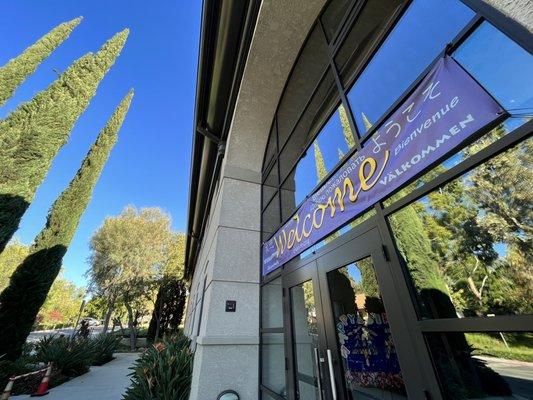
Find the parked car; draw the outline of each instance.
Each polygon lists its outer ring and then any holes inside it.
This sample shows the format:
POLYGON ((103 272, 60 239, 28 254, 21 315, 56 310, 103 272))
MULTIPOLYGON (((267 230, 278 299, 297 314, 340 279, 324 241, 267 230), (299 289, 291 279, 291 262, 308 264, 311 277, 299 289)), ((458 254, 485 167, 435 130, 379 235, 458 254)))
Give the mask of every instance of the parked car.
POLYGON ((89 327, 95 326, 99 326, 103 323, 102 322, 94 318, 88 317, 81 320, 86 322, 88 322, 87 323, 89 327))

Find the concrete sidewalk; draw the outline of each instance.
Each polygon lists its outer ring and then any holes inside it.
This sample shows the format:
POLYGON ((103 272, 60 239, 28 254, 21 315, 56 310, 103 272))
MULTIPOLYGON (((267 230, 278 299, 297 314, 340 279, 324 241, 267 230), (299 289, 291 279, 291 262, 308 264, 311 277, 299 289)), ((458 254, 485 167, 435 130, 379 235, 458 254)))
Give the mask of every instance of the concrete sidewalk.
MULTIPOLYGON (((117 353, 114 360, 102 366, 97 366, 91 367, 89 372, 79 377, 73 379, 57 387, 51 389, 49 394, 44 397, 48 400, 120 400, 123 394, 130 383, 130 379, 127 375, 132 371, 127 368, 133 365, 134 361, 139 357, 139 353, 117 353)), ((22 395, 20 396, 13 396, 9 399, 29 399, 30 395, 22 395)))

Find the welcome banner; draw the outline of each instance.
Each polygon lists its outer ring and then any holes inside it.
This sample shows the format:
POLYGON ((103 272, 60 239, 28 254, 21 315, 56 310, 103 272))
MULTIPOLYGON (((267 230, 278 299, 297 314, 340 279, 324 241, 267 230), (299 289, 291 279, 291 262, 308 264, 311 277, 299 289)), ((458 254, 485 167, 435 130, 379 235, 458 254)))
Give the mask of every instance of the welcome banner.
POLYGON ((349 158, 339 170, 305 201, 289 221, 284 224, 269 241, 262 245, 263 275, 268 274, 304 251, 378 201, 384 198, 411 178, 458 146, 478 130, 500 117, 505 112, 496 101, 449 56, 439 60, 414 91, 365 144, 364 148, 349 158))

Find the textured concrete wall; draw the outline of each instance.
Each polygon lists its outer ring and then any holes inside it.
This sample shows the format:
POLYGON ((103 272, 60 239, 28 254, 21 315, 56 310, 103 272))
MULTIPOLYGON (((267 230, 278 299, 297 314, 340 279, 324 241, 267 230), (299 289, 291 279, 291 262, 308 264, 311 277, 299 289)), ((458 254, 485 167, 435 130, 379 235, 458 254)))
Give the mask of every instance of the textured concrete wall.
POLYGON ((526 28, 531 32, 533 32, 533 0, 484 0, 484 2, 490 5, 508 17, 516 21, 522 25, 526 28))
POLYGON ((260 243, 260 222, 261 164, 273 115, 291 68, 306 36, 326 0, 264 0, 261 6, 234 113, 218 190, 213 201, 205 235, 203 239, 191 287, 190 302, 187 309, 185 331, 192 339, 195 353, 191 400, 214 400, 221 391, 229 389, 237 390, 243 400, 258 399, 260 243), (235 313, 225 312, 226 300, 235 300, 237 304, 235 313), (199 317, 203 298, 203 308, 201 322, 199 317))

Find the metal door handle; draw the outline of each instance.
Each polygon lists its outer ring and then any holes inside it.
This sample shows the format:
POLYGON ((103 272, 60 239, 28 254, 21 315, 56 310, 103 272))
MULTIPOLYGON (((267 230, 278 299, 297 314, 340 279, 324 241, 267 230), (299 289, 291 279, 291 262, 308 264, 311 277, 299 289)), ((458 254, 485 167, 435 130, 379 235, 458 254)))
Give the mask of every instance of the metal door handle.
POLYGON ((316 367, 318 390, 319 396, 319 400, 322 400, 322 387, 321 376, 320 361, 318 348, 314 348, 315 361, 316 367))
POLYGON ((333 400, 337 400, 337 394, 336 390, 335 377, 333 365, 332 353, 330 349, 327 349, 327 354, 329 371, 331 388, 332 394, 332 398, 333 400))

